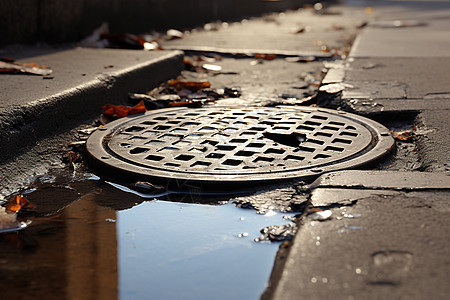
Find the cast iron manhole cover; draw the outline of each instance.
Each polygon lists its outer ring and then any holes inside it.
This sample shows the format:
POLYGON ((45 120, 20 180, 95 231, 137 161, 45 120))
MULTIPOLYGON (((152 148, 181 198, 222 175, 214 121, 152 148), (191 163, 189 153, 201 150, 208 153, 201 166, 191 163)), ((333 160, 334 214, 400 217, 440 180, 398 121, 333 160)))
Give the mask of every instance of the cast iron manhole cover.
POLYGON ((395 143, 387 128, 369 119, 348 113, 326 109, 306 107, 244 108, 220 107, 197 108, 173 108, 146 112, 142 115, 117 120, 102 127, 91 135, 87 142, 87 150, 94 160, 115 173, 127 174, 144 180, 175 181, 179 186, 187 183, 216 184, 259 183, 269 181, 299 178, 316 177, 324 172, 359 167, 387 155, 395 143))

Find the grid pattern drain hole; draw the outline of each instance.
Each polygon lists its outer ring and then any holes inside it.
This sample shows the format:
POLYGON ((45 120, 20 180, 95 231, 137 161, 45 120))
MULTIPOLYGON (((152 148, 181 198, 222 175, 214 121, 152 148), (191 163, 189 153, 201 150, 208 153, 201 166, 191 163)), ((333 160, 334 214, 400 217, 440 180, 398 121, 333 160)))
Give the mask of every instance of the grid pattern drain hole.
POLYGON ((219 180, 267 180, 314 175, 318 177, 317 170, 327 171, 358 166, 385 155, 394 144, 386 128, 375 122, 359 116, 325 109, 307 107, 241 108, 223 108, 208 107, 199 109, 177 108, 150 111, 143 115, 115 121, 94 132, 88 140, 87 149, 89 154, 103 163, 130 172, 165 178, 179 178, 210 181, 219 180), (295 141, 283 142, 283 138, 291 138, 297 136, 307 137, 295 141), (103 161, 101 157, 109 156, 113 158, 103 161), (233 179, 226 178, 231 175, 233 179))

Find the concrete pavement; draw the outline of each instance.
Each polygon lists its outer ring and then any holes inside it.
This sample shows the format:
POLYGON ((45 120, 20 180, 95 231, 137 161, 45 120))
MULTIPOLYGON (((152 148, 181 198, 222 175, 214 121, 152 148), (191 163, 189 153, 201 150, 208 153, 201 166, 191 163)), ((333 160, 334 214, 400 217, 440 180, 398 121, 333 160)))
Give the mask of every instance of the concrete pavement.
MULTIPOLYGON (((51 67, 53 71, 50 77, 8 74, 2 74, 0 85, 1 94, 0 101, 0 162, 11 158, 19 152, 28 149, 40 139, 64 130, 71 126, 100 113, 102 104, 109 103, 117 104, 126 102, 129 91, 144 92, 165 81, 178 75, 183 66, 182 53, 177 51, 157 52, 132 51, 104 49, 88 49, 77 48, 23 59, 24 63, 32 61, 38 64, 51 67)), ((27 56, 26 52, 10 53, 13 58, 27 56)))
POLYGON ((394 1, 364 2, 375 6, 368 25, 359 33, 343 71, 335 72, 341 80, 330 80, 330 84, 339 82, 346 86, 340 99, 348 110, 358 113, 370 115, 396 112, 398 116, 409 110, 416 111, 417 147, 424 170, 443 173, 413 173, 344 171, 321 176, 311 187, 309 199, 312 207, 330 210, 333 214, 329 221, 319 222, 307 217, 303 218, 289 252, 278 256, 271 283, 263 298, 269 299, 447 299, 450 291, 447 285, 449 268, 449 226, 447 220, 449 216, 449 146, 450 138, 448 134, 450 78, 448 50, 450 33, 449 2, 416 1, 412 2, 394 1))
POLYGON ((450 215, 448 202, 450 194, 450 180, 446 174, 432 174, 432 180, 428 181, 428 174, 419 172, 412 173, 374 171, 344 171, 325 175, 317 180, 311 193, 311 205, 332 212, 330 220, 319 222, 308 216, 304 218, 292 244, 288 255, 278 259, 277 263, 283 264, 272 295, 266 298, 277 299, 446 299, 450 290, 448 285, 449 245, 448 219, 450 215))

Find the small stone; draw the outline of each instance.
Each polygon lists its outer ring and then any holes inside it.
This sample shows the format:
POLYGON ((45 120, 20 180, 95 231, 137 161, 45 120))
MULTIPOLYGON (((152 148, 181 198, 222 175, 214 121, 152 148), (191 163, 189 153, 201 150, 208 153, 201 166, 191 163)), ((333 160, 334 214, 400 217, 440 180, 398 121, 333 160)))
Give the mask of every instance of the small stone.
POLYGON ((323 221, 331 219, 332 214, 331 210, 327 210, 323 211, 319 211, 312 214, 311 213, 311 218, 316 221, 323 221))

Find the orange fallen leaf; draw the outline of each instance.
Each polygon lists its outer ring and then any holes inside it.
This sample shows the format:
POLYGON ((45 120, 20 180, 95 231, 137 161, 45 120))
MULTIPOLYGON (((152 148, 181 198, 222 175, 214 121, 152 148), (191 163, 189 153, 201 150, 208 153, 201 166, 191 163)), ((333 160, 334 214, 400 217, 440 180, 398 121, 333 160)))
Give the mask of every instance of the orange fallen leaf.
POLYGON ((211 85, 209 81, 194 81, 174 80, 170 80, 168 83, 169 85, 177 90, 187 89, 193 92, 195 92, 202 89, 209 88, 210 88, 211 85))
POLYGON ((268 60, 272 60, 276 58, 277 55, 275 54, 263 54, 257 53, 256 55, 255 53, 255 58, 260 59, 268 60))
POLYGON ((36 207, 24 197, 21 195, 16 195, 15 197, 8 202, 5 206, 6 210, 9 211, 16 212, 20 211, 20 210, 25 207, 34 208, 36 207))
POLYGON ((146 111, 147 109, 146 108, 143 100, 142 99, 139 103, 132 107, 128 106, 120 105, 115 105, 107 104, 103 106, 104 114, 108 116, 114 117, 116 116, 120 118, 135 114, 141 113, 146 111))
POLYGON ((35 63, 21 63, 15 62, 10 60, 8 61, 4 59, 0 59, 0 73, 6 73, 21 74, 19 73, 47 76, 51 74, 52 70, 45 66, 41 66, 35 63))
POLYGON ((393 138, 397 140, 408 142, 412 140, 413 136, 413 133, 410 131, 400 131, 398 132, 392 132, 393 138))
POLYGON ((79 154, 75 152, 72 151, 67 154, 67 159, 69 162, 71 164, 77 161, 81 157, 80 154, 79 154))

